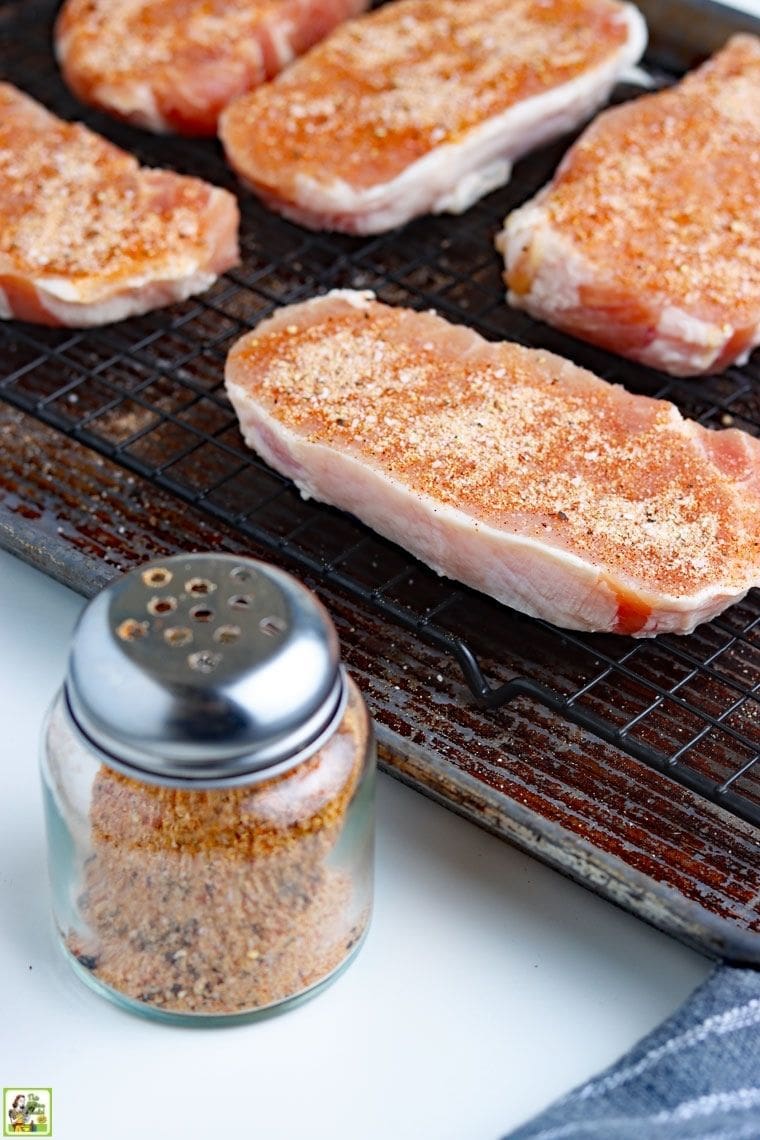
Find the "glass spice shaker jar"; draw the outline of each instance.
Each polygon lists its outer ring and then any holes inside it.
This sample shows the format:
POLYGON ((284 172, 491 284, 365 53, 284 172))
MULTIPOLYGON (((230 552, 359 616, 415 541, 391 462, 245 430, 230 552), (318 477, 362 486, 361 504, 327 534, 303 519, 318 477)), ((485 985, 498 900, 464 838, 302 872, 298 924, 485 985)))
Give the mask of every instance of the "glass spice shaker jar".
POLYGON ((175 1023, 212 1024, 243 1021, 288 1007, 330 983, 358 950, 369 921, 372 896, 375 749, 371 723, 361 695, 340 664, 337 636, 329 617, 314 595, 284 572, 251 559, 211 554, 170 557, 129 573, 89 602, 75 632, 66 680, 44 724, 42 765, 54 914, 62 946, 73 968, 92 988, 131 1010, 175 1023))

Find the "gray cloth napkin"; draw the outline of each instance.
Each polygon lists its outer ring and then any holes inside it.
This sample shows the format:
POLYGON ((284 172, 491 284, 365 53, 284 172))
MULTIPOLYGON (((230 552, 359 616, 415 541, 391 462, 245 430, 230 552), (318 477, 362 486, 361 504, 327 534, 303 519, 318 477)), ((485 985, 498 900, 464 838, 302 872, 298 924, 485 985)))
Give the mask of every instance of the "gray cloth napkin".
POLYGON ((558 1101, 531 1122, 510 1133, 504 1140, 658 1140, 760 1140, 760 971, 720 965, 669 1019, 653 1031, 613 1066, 558 1101))

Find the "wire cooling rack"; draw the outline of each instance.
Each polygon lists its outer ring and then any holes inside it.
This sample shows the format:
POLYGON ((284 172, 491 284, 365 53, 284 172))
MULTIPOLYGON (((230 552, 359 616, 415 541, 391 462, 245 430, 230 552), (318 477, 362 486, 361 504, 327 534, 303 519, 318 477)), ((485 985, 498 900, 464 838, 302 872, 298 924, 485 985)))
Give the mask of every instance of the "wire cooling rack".
MULTIPOLYGON (((506 308, 493 239, 506 213, 537 190, 552 173, 566 144, 557 144, 518 164, 511 184, 458 217, 424 218, 394 233, 366 239, 308 233, 274 216, 242 192, 242 265, 226 275, 204 296, 139 318, 91 331, 52 330, 13 322, 1 325, 0 397, 292 561, 294 568, 338 587, 456 658, 475 699, 492 706, 525 694, 740 817, 760 825, 760 595, 758 590, 689 637, 662 636, 650 641, 570 633, 523 616, 435 574, 343 513, 301 499, 292 486, 244 448, 221 384, 225 355, 236 338, 277 307, 334 287, 372 288, 383 301, 436 310, 489 336, 550 348, 633 391, 672 399, 686 415, 714 428, 732 425, 760 435, 760 361, 698 382, 671 379, 576 341, 506 308)), ((83 109, 61 84, 51 52, 51 22, 56 5, 38 0, 0 5, 0 69, 8 78, 65 118, 80 118, 150 164, 169 166, 239 190, 213 142, 155 138, 83 109)), ((669 77, 650 60, 659 80, 669 77)))

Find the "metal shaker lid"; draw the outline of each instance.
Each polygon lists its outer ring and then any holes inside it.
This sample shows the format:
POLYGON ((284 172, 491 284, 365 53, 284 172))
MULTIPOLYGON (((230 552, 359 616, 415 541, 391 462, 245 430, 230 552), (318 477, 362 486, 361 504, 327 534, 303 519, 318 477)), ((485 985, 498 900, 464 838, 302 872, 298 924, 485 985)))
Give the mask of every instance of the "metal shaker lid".
POLYGON ((195 554, 169 557, 132 571, 96 596, 82 614, 73 638, 65 689, 72 721, 105 763, 146 782, 195 787, 243 784, 260 773, 270 776, 304 759, 332 734, 345 708, 345 680, 340 666, 338 639, 330 617, 314 595, 288 574, 256 560, 220 554, 195 554))

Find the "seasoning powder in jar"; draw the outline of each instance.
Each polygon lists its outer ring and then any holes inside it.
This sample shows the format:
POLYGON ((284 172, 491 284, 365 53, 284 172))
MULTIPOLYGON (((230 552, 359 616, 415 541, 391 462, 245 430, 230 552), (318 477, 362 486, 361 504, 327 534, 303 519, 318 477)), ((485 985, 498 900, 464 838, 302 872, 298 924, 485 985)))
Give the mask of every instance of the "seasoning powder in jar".
POLYGON ((336 633, 325 611, 311 593, 283 572, 254 561, 219 554, 174 557, 132 572, 99 595, 87 606, 75 634, 66 681, 46 721, 42 761, 54 912, 63 947, 75 970, 94 988, 129 1008, 164 1020, 207 1024, 248 1019, 280 1009, 314 993, 334 978, 359 947, 369 920, 372 896, 374 752, 371 724, 361 695, 340 666, 336 633))

